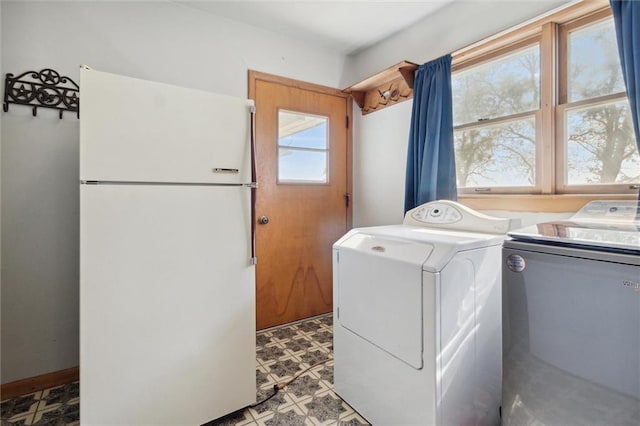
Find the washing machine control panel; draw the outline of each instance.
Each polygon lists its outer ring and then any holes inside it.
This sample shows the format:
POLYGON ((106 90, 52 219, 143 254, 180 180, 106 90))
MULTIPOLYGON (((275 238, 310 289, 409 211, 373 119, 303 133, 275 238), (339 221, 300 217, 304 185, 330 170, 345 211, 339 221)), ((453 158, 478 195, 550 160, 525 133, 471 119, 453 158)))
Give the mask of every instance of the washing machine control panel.
POLYGON ((410 214, 417 221, 427 223, 455 223, 462 219, 462 216, 461 212, 452 206, 439 203, 429 203, 420 207, 419 207, 410 214))
POLYGON ((454 230, 498 234, 503 234, 512 229, 519 227, 518 220, 512 219, 491 217, 473 210, 459 203, 447 200, 440 200, 426 203, 411 210, 406 213, 403 225, 419 226, 431 228, 441 228, 454 230))

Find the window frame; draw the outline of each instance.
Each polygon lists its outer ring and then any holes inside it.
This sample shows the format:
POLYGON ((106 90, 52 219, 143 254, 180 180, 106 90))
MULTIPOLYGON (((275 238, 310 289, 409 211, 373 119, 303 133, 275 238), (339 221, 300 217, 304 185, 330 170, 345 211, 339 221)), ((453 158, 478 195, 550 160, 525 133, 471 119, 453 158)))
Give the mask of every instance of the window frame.
POLYGON ((565 179, 568 168, 567 164, 566 115, 568 111, 587 107, 628 100, 626 90, 615 93, 577 101, 569 102, 568 97, 569 80, 568 75, 569 47, 569 39, 571 32, 599 23, 612 18, 612 10, 608 8, 558 25, 558 45, 560 50, 558 57, 558 102, 556 108, 556 121, 557 125, 556 138, 556 194, 573 194, 606 193, 614 194, 637 193, 638 189, 633 186, 638 184, 622 183, 615 183, 583 185, 569 184, 565 179))
POLYGON ((291 185, 326 186, 331 184, 330 161, 331 140, 330 135, 331 127, 331 121, 329 116, 293 110, 285 108, 277 108, 276 115, 277 113, 276 138, 275 136, 277 158, 276 167, 276 185, 291 185), (280 145, 280 112, 291 114, 303 115, 325 119, 326 123, 326 149, 312 148, 307 148, 292 146, 284 146, 280 145), (298 179, 280 179, 280 148, 287 148, 293 151, 320 152, 325 153, 326 157, 325 161, 326 175, 325 181, 317 181, 298 179))
POLYGON ((474 122, 465 123, 454 126, 454 131, 481 128, 516 120, 530 117, 534 118, 536 135, 535 150, 536 161, 535 170, 536 182, 533 186, 459 187, 457 193, 461 195, 476 194, 541 194, 543 190, 540 177, 544 174, 542 162, 538 160, 542 154, 542 145, 540 141, 542 126, 543 85, 542 76, 543 56, 542 38, 541 34, 534 34, 509 45, 486 53, 470 59, 462 64, 455 64, 452 68, 452 74, 470 68, 497 60, 522 50, 538 45, 539 49, 541 74, 540 85, 540 107, 536 109, 474 122))
MULTIPOLYGON (((536 111, 536 187, 491 187, 487 190, 478 190, 474 187, 457 189, 461 199, 497 199, 506 197, 516 199, 528 196, 538 200, 553 199, 542 211, 548 211, 551 203, 557 204, 558 199, 570 197, 577 199, 587 197, 591 199, 606 198, 632 198, 639 190, 634 184, 615 184, 569 185, 564 181, 566 168, 565 113, 575 108, 627 99, 626 92, 622 92, 567 104, 568 35, 573 31, 609 18, 613 15, 607 0, 597 0, 578 3, 562 10, 525 23, 518 27, 473 44, 453 53, 452 73, 494 60, 540 41, 540 109, 536 111)), ((495 121, 504 121, 508 116, 476 123, 485 126, 495 121)), ((472 123, 456 126, 454 130, 475 127, 472 123)))

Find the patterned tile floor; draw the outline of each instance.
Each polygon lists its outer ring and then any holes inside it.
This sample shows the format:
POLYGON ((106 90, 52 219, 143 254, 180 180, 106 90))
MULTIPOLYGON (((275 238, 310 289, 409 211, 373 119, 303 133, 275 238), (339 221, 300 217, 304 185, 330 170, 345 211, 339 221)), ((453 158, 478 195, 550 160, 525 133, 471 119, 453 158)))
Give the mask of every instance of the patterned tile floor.
MULTIPOLYGON (((310 369, 264 404, 238 412, 209 423, 208 426, 229 425, 264 425, 268 426, 281 425, 293 426, 312 425, 367 425, 368 423, 333 391, 333 360, 310 369)), ((258 390, 257 396, 258 402, 272 394, 274 385, 289 380, 309 367, 332 357, 333 343, 332 314, 328 314, 258 332, 256 337, 257 353, 257 363, 256 374, 258 390)))
MULTIPOLYGON (((254 408, 248 408, 211 422, 206 426, 231 425, 284 425, 288 426, 317 425, 368 425, 362 417, 333 392, 333 363, 331 359, 333 347, 332 315, 328 314, 258 332, 256 337, 257 353, 256 373, 257 383, 257 400, 261 401, 272 393, 274 384, 285 382, 311 366, 325 360, 329 361, 310 369, 268 401, 254 408)), ((2 426, 17 425, 79 425, 79 383, 76 382, 7 400, 1 403, 2 426)))
POLYGON ((1 426, 16 425, 79 425, 79 381, 21 396, 1 402, 1 426))

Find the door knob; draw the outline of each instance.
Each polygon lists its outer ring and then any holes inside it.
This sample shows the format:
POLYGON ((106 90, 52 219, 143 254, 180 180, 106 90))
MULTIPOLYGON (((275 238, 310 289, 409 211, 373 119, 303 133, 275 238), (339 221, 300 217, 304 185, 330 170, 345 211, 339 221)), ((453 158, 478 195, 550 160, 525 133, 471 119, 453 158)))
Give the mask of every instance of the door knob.
POLYGON ((265 225, 269 223, 269 218, 266 216, 261 216, 258 220, 259 224, 265 225))

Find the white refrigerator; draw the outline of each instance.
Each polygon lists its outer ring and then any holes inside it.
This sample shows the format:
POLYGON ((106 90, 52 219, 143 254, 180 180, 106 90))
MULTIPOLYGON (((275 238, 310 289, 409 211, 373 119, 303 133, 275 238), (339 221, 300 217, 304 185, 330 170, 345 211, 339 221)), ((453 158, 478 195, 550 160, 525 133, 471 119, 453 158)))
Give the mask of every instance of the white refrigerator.
POLYGON ((81 421, 83 425, 199 425, 255 402, 255 283, 252 222, 252 139, 253 101, 95 71, 81 68, 80 89, 82 100, 80 127, 80 375, 81 421))

